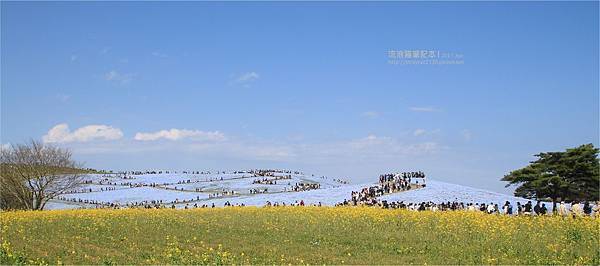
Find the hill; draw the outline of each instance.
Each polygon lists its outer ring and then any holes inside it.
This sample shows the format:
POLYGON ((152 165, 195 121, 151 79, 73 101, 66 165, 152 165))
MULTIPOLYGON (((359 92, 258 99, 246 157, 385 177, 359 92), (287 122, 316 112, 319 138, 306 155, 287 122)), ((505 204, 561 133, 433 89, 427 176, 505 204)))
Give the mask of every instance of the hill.
MULTIPOLYGON (((85 177, 88 183, 76 191, 62 196, 60 200, 54 200, 48 204, 48 209, 91 208, 111 203, 122 205, 144 202, 161 201, 166 205, 174 205, 178 208, 183 208, 187 205, 194 205, 223 206, 228 202, 233 205, 264 206, 267 202, 292 204, 301 200, 308 204, 332 206, 350 198, 352 191, 358 191, 365 187, 372 186, 376 183, 351 184, 337 179, 300 173, 274 173, 274 176, 259 177, 243 172, 228 173, 196 174, 171 173, 131 175, 126 178, 117 175, 97 174, 90 174, 85 177), (315 188, 294 190, 299 184, 311 184, 315 188)), ((417 203, 430 201, 437 202, 456 201, 468 203, 488 203, 492 202, 500 204, 506 201, 525 203, 527 200, 481 189, 458 185, 427 179, 427 187, 381 196, 381 200, 410 202, 417 203)))

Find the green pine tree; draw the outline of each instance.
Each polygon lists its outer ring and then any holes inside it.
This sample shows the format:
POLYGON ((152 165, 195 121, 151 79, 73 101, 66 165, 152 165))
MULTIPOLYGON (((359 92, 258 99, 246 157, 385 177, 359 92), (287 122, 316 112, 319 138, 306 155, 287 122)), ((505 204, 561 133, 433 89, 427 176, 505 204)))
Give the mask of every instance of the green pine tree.
POLYGON ((593 201, 600 200, 600 162, 598 158, 599 149, 595 148, 592 144, 586 144, 576 148, 568 149, 563 152, 554 152, 540 153, 535 155, 538 159, 532 162, 528 166, 511 172, 503 177, 501 180, 509 182, 506 186, 516 185, 515 196, 541 200, 550 199, 553 204, 553 209, 556 210, 556 204, 560 199, 568 202, 575 201, 593 201))

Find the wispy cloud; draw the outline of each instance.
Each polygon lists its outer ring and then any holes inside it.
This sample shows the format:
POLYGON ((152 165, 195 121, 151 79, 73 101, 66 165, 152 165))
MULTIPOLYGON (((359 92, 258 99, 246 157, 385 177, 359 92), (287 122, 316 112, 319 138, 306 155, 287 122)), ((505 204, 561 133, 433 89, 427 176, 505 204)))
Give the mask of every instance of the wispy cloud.
POLYGON ((439 133, 440 133, 440 129, 427 130, 425 129, 415 129, 413 132, 413 136, 418 137, 435 135, 439 133))
POLYGON ((73 62, 77 60, 78 58, 78 56, 76 55, 71 55, 70 57, 70 61, 73 62))
POLYGON ((230 81, 230 85, 240 85, 244 87, 250 87, 250 84, 254 82, 260 78, 260 76, 257 72, 251 71, 253 72, 249 72, 243 73, 237 76, 234 76, 233 80, 230 81))
POLYGON ((167 54, 156 51, 152 52, 152 55, 156 57, 165 58, 169 57, 169 55, 167 55, 167 54))
POLYGON ((119 73, 119 72, 115 70, 111 70, 104 75, 105 80, 122 84, 126 84, 130 83, 133 79, 135 75, 131 73, 119 73))
POLYGON ((184 150, 198 154, 204 154, 221 158, 231 158, 256 161, 286 161, 293 160, 296 156, 294 149, 294 147, 287 145, 281 145, 269 142, 255 142, 251 143, 240 141, 235 141, 231 142, 203 143, 194 143, 187 145, 184 150))
POLYGON ((147 133, 141 132, 136 133, 134 139, 141 141, 153 141, 163 139, 175 141, 177 140, 188 139, 196 141, 222 141, 226 139, 224 134, 218 131, 208 132, 198 130, 176 129, 171 129, 169 130, 159 130, 161 131, 147 133))
POLYGON ((221 160, 226 159, 235 159, 249 161, 275 161, 280 162, 293 160, 296 156, 297 146, 278 143, 270 141, 263 141, 235 139, 231 141, 227 140, 224 134, 217 131, 211 132, 206 132, 194 130, 184 130, 173 129, 147 133, 137 133, 134 140, 126 140, 115 142, 68 143, 68 147, 78 154, 135 154, 142 156, 154 152, 176 152, 185 156, 201 156, 204 158, 212 158, 221 160))
POLYGON ((422 136, 426 134, 426 130, 422 129, 416 129, 413 133, 414 136, 422 136))
POLYGON ((55 126, 48 131, 46 135, 43 136, 43 141, 47 143, 56 143, 79 142, 86 142, 94 140, 116 140, 122 138, 123 134, 120 129, 105 125, 90 125, 79 128, 72 132, 70 130, 68 124, 64 123, 55 126))
POLYGON ((105 54, 109 53, 112 48, 110 47, 104 47, 100 50, 100 54, 105 54))
MULTIPOLYGON (((97 142, 69 144, 75 151, 88 154, 95 153, 139 153, 167 151, 189 153, 196 155, 201 155, 205 158, 226 159, 238 159, 248 161, 269 161, 311 163, 321 163, 325 161, 340 163, 386 160, 395 160, 399 158, 412 158, 416 156, 434 154, 445 148, 436 142, 429 141, 421 142, 405 142, 400 139, 372 134, 362 138, 345 140, 333 142, 325 142, 311 143, 294 141, 290 142, 264 141, 253 139, 226 138, 224 134, 218 131, 207 132, 198 130, 172 129, 146 133, 140 132, 135 135, 134 140, 125 140, 118 142, 97 142)), ((89 137, 82 137, 81 130, 71 133, 66 129, 59 127, 52 130, 43 139, 48 142, 79 142, 91 139, 89 137)), ((113 139, 120 138, 121 134, 111 137, 106 134, 95 134, 98 139, 101 135, 104 139, 113 139)))
POLYGON ((371 134, 363 138, 356 139, 334 143, 313 145, 307 146, 305 150, 308 160, 312 160, 311 158, 321 161, 325 160, 330 161, 348 161, 365 160, 396 159, 399 157, 406 157, 430 154, 435 153, 443 149, 437 142, 425 142, 407 143, 395 138, 371 134))
POLYGON ((439 111, 439 110, 433 107, 411 107, 408 109, 414 112, 435 112, 439 111))
POLYGON ((332 160, 336 160, 338 158, 345 158, 349 160, 363 159, 368 160, 376 160, 386 158, 391 158, 422 155, 435 153, 441 149, 438 143, 434 142, 427 142, 407 143, 395 138, 371 134, 364 138, 352 140, 346 142, 342 142, 335 145, 329 156, 332 160))
POLYGON ((57 94, 56 97, 59 101, 63 102, 63 103, 68 101, 71 97, 70 95, 66 94, 57 94))
POLYGON ((372 119, 380 117, 380 113, 376 111, 366 111, 361 114, 362 117, 366 117, 367 118, 372 119))

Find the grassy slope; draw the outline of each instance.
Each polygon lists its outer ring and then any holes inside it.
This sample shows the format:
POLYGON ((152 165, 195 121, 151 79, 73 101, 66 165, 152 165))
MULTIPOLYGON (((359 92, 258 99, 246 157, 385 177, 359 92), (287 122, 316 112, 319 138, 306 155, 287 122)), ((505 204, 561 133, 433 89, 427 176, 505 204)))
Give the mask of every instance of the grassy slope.
POLYGON ((478 213, 454 212, 437 213, 369 208, 283 207, 273 208, 232 207, 228 208, 186 210, 92 210, 0 213, 0 239, 3 243, 0 264, 14 262, 19 254, 31 260, 40 259, 50 263, 87 264, 115 263, 124 264, 204 263, 331 264, 487 264, 491 263, 514 264, 532 263, 537 264, 600 264, 598 229, 600 225, 600 219, 565 219, 558 217, 503 217, 478 213))

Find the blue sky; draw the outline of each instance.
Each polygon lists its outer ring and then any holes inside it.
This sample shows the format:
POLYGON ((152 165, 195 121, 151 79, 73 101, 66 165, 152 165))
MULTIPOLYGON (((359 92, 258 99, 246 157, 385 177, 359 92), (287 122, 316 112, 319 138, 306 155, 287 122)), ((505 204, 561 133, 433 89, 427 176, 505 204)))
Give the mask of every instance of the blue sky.
POLYGON ((431 178, 504 192, 501 176, 530 162, 534 153, 564 149, 586 143, 598 144, 599 127, 598 2, 340 2, 202 2, 126 2, 122 3, 78 2, 1 2, 1 143, 8 144, 37 139, 72 149, 76 158, 90 167, 104 169, 204 169, 288 168, 360 181, 374 180, 379 173, 407 170, 424 170, 431 178), (463 63, 418 65, 390 64, 389 51, 422 50, 461 54, 463 63))

